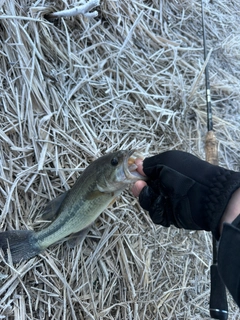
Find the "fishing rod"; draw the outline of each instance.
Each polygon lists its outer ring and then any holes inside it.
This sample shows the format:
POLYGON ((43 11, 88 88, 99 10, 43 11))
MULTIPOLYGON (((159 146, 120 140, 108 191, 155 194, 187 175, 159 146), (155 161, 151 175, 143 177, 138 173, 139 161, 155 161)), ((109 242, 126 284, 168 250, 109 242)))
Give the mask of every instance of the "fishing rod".
MULTIPOLYGON (((214 236, 212 237, 213 251, 213 263, 211 266, 211 277, 210 306, 210 316, 215 319, 224 320, 228 319, 228 306, 227 302, 226 289, 224 283, 223 283, 218 271, 218 240, 217 242, 214 236)), ((205 149, 206 161, 214 165, 218 165, 218 142, 216 138, 215 134, 213 130, 212 111, 211 106, 211 98, 210 85, 208 64, 207 62, 205 69, 206 100, 207 112, 207 129, 208 131, 206 135, 205 145, 205 149)), ((207 50, 206 39, 205 26, 204 9, 203 0, 201 0, 202 20, 203 41, 204 51, 204 59, 206 62, 207 56, 207 50)))

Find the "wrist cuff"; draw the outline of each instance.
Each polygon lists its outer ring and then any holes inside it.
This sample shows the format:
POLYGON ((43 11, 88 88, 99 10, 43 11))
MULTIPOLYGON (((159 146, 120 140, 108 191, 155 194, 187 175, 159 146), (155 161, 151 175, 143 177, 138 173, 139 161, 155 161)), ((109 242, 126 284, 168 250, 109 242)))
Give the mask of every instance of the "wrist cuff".
POLYGON ((209 186, 209 193, 206 200, 206 204, 205 211, 206 213, 205 218, 209 226, 209 230, 213 232, 214 237, 218 240, 220 236, 220 222, 225 210, 232 195, 240 186, 240 173, 232 171, 227 170, 223 168, 219 167, 219 169, 215 176, 212 179, 209 186))

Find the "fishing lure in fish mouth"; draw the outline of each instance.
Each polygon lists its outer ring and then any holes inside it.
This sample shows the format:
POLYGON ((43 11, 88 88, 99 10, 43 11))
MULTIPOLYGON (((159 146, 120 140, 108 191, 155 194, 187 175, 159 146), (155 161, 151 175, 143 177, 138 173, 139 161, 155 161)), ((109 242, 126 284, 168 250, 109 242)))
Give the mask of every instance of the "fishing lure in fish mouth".
POLYGON ((130 184, 140 180, 147 180, 136 171, 137 167, 132 156, 136 150, 122 150, 113 153, 109 153, 101 157, 94 161, 84 170, 71 189, 49 203, 46 211, 52 222, 49 226, 37 232, 30 230, 20 230, 0 232, 0 249, 2 249, 6 259, 8 258, 8 249, 14 264, 22 260, 27 260, 39 254, 52 244, 64 238, 73 233, 76 233, 90 226, 96 219, 109 205, 113 203, 118 195, 130 184))

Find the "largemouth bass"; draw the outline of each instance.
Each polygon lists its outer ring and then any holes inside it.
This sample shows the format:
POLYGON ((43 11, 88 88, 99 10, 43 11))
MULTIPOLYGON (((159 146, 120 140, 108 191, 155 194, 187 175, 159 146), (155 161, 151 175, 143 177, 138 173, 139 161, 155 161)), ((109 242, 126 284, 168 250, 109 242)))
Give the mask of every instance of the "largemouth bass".
POLYGON ((0 245, 7 259, 7 250, 10 249, 12 260, 15 264, 20 261, 29 259, 39 254, 52 244, 64 238, 73 233, 76 233, 91 225, 104 209, 106 209, 129 184, 139 180, 146 179, 136 171, 137 166, 130 157, 135 152, 125 150, 107 154, 94 161, 85 169, 71 189, 61 196, 59 198, 58 202, 53 202, 47 209, 52 208, 48 214, 50 217, 56 216, 55 220, 47 227, 40 231, 36 232, 29 230, 24 230, 8 231, 0 233, 0 245))

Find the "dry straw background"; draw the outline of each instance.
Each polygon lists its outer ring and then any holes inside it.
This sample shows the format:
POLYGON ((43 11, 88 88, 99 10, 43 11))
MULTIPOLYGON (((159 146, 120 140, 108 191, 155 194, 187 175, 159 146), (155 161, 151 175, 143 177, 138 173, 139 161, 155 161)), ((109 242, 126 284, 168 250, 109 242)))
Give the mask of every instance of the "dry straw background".
MULTIPOLYGON (((93 160, 109 151, 137 147, 145 156, 171 149, 185 150, 204 159, 204 139, 206 131, 205 89, 203 71, 204 67, 201 19, 201 2, 194 0, 101 0, 97 17, 88 19, 82 15, 50 21, 44 18, 46 13, 69 8, 75 5, 73 0, 56 2, 42 0, 32 1, 24 0, 10 1, 0 0, 0 229, 5 230, 43 227, 38 218, 41 210, 47 202, 71 187, 81 172, 93 160)), ((0 319, 126 319, 130 320, 157 319, 209 319, 208 305, 209 297, 209 267, 211 263, 211 238, 208 233, 164 228, 153 224, 130 192, 126 191, 111 208, 105 211, 95 223, 85 240, 73 246, 68 240, 52 246, 40 256, 15 266, 8 266, 2 262, 0 268, 0 319)), ((240 129, 240 45, 239 25, 240 1, 213 0, 205 2, 206 27, 210 57, 210 69, 214 122, 219 144, 220 165, 239 171, 240 129)), ((229 296, 229 319, 240 319, 239 310, 229 296)))

